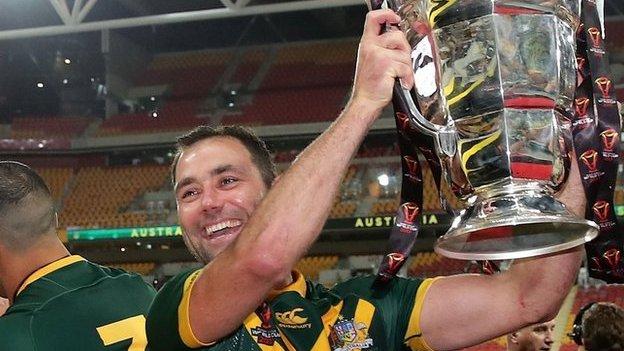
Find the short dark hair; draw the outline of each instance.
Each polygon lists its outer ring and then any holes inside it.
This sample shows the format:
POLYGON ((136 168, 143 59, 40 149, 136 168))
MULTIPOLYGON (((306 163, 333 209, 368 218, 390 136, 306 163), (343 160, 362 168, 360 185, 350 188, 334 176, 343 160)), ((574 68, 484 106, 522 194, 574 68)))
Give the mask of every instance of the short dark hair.
POLYGON ((241 126, 232 125, 228 126, 220 126, 215 128, 208 126, 202 125, 177 139, 177 149, 171 167, 171 179, 175 185, 175 175, 179 159, 184 149, 191 146, 200 141, 215 137, 231 137, 240 141, 246 148, 250 152, 252 160, 260 172, 261 176, 266 187, 270 187, 277 174, 277 170, 270 153, 264 141, 259 138, 251 129, 241 126))
POLYGON ((22 249, 30 246, 36 238, 52 232, 56 225, 56 213, 54 207, 54 202, 49 189, 42 178, 36 172, 26 165, 15 161, 0 161, 0 241, 12 249, 22 249))
POLYGON ((624 350, 624 309, 612 303, 599 302, 594 304, 584 313, 582 321, 583 339, 583 344, 588 351, 620 351, 624 350))

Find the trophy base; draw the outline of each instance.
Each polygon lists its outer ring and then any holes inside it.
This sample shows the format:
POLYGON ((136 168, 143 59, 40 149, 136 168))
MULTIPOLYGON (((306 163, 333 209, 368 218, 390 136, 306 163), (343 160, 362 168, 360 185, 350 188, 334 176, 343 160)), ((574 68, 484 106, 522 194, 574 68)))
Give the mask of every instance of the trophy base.
POLYGON ((508 193, 483 199, 475 197, 472 204, 455 218, 450 228, 445 235, 439 238, 435 246, 435 251, 439 254, 453 259, 470 260, 505 260, 537 256, 561 251, 581 245, 598 236, 598 226, 593 222, 579 218, 568 211, 565 206, 549 194, 532 191, 524 191, 517 193, 508 193))

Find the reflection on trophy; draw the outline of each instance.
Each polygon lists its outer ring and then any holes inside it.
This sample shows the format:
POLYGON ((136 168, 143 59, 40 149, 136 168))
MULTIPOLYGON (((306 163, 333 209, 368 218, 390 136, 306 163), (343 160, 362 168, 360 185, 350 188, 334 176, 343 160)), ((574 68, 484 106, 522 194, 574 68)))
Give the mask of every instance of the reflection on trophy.
MULTIPOLYGON (((434 137, 447 182, 464 204, 464 208, 443 237, 438 240, 435 251, 448 257, 460 259, 510 259, 551 253, 580 245, 594 238, 598 232, 597 224, 574 216, 552 195, 564 186, 569 171, 571 144, 570 117, 575 109, 583 108, 582 101, 573 106, 576 77, 575 31, 579 23, 579 0, 387 0, 386 4, 401 16, 400 29, 405 33, 412 48, 415 87, 411 91, 403 90, 403 97, 409 107, 409 122, 415 128, 434 137)), ((581 159, 588 165, 593 165, 592 155, 582 155, 581 159)))

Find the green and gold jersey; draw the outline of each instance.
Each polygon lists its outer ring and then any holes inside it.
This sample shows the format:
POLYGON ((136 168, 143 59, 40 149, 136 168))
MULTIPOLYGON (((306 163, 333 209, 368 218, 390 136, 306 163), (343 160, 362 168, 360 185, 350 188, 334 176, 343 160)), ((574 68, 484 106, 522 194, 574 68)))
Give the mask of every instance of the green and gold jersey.
POLYGON ((374 277, 355 278, 329 289, 306 281, 298 272, 294 272, 295 282, 284 289, 271 295, 268 303, 246 318, 242 326, 230 335, 215 343, 203 345, 192 332, 189 320, 189 302, 191 290, 200 270, 186 272, 176 276, 161 289, 150 309, 147 322, 148 345, 152 351, 172 351, 193 349, 221 351, 299 350, 334 351, 430 350, 421 336, 419 322, 420 313, 425 294, 434 279, 424 280, 397 278, 383 287, 373 287, 374 277))
POLYGON ((79 256, 69 256, 54 262, 36 271, 28 277, 19 289, 13 304, 0 319, 0 350, 23 351, 119 351, 124 350, 141 351, 146 349, 145 318, 150 304, 155 294, 154 290, 137 275, 91 263, 79 256))

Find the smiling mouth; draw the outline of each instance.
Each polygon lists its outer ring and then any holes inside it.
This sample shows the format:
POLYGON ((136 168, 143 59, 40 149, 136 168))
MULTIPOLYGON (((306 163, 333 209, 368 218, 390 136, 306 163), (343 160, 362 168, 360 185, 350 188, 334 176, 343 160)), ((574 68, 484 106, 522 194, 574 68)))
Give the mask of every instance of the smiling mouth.
POLYGON ((243 223, 239 220, 228 220, 206 227, 205 230, 209 238, 214 238, 222 236, 227 234, 231 231, 229 229, 238 227, 243 223))

